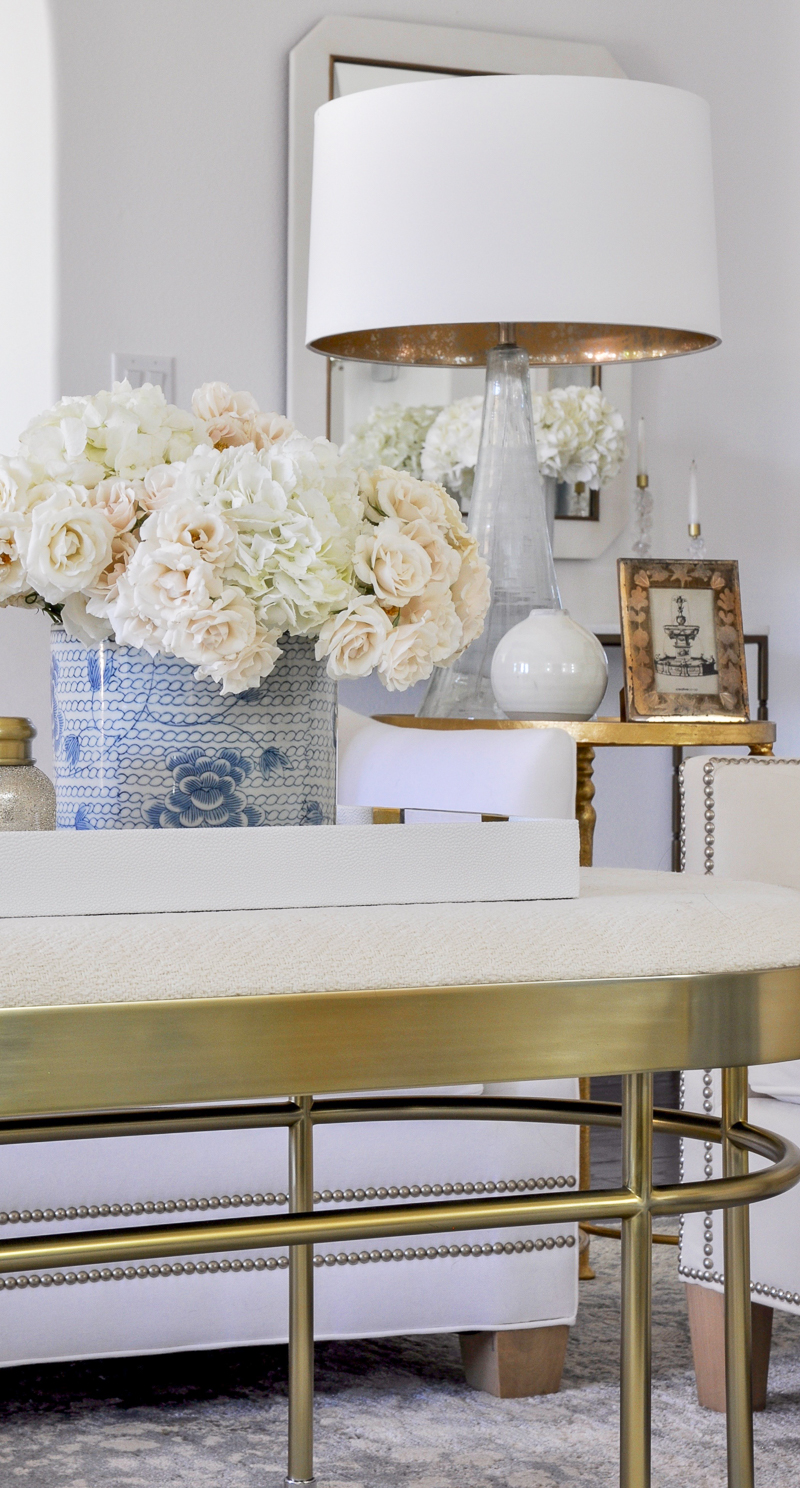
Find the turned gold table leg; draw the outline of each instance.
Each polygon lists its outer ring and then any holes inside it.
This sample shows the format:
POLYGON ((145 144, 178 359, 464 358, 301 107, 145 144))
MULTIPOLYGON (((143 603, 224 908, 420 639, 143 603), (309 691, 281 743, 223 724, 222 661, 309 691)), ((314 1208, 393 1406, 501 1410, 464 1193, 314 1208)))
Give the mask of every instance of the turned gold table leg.
MULTIPOLYGON (((754 1488, 751 1361, 752 1357, 749 1242, 749 1206, 741 1205, 724 1211, 723 1220, 725 1287, 725 1355, 728 1488, 754 1488)), ((748 1121, 748 1068, 730 1068, 722 1070, 723 1173, 725 1177, 745 1176, 748 1171, 748 1154, 729 1140, 727 1134, 736 1123, 748 1121)))
POLYGON ((623 1075, 622 1088, 622 1139, 623 1187, 630 1189, 644 1202, 638 1213, 622 1220, 621 1337, 620 1488, 649 1488, 651 1452, 651 1301, 652 1294, 651 1219, 648 1205, 652 1184, 652 1138, 653 1074, 623 1075))
POLYGON ((766 756, 768 757, 773 755, 773 746, 770 742, 763 744, 751 744, 749 747, 749 754, 752 756, 766 756))
MULTIPOLYGON (((313 1464, 314 1325, 313 1318, 313 1245, 296 1245, 290 1247, 289 1266, 289 1431, 287 1488, 303 1485, 307 1488, 315 1488, 313 1464)), ((311 1118, 311 1096, 294 1097, 303 1114, 289 1129, 289 1183, 291 1212, 309 1212, 313 1207, 313 1124, 311 1118)))
POLYGON ((594 749, 590 744, 577 743, 577 768, 576 813, 579 825, 580 837, 580 864, 583 868, 592 866, 593 856, 593 840, 596 821, 596 813, 592 803, 595 793, 593 774, 594 749))

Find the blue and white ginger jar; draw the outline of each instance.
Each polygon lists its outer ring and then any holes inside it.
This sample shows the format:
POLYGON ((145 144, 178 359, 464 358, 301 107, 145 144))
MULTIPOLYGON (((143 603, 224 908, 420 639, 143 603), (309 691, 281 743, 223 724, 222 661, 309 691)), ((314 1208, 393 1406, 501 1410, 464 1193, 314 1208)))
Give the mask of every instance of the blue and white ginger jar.
POLYGON ((332 824, 335 820, 336 748, 336 685, 314 656, 314 643, 304 638, 282 638, 282 653, 271 675, 258 686, 238 695, 222 695, 216 683, 195 680, 191 665, 171 657, 151 657, 142 650, 103 641, 88 649, 57 627, 52 634, 52 717, 56 770, 57 828, 157 829, 332 824))

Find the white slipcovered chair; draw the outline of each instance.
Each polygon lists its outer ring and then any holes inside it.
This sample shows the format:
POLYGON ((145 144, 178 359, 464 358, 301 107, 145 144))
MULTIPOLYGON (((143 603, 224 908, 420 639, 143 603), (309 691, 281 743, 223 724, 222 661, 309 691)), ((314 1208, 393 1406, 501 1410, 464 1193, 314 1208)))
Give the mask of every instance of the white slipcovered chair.
MULTIPOLYGON (((800 888, 800 760, 765 757, 713 758, 697 756, 682 766, 682 865, 685 871, 800 888)), ((796 1244, 800 1226, 800 1189, 750 1208, 754 1400, 757 1409, 765 1404, 773 1307, 800 1315, 800 1250, 796 1244)), ((681 1228, 680 1271, 686 1281, 699 1402, 714 1409, 725 1410, 722 1287, 724 1277, 722 1215, 686 1215, 681 1228)), ((750 1068, 750 1121, 800 1142, 800 1061, 750 1068)), ((720 1071, 690 1071, 683 1075, 682 1104, 688 1109, 720 1114, 720 1071)), ((720 1146, 687 1141, 682 1155, 685 1180, 721 1175, 720 1146)), ((753 1167, 763 1166, 761 1159, 750 1157, 753 1167)))
MULTIPOLYGON (((458 1331, 463 1335, 466 1366, 475 1383, 496 1393, 531 1393, 557 1388, 567 1337, 577 1307, 577 1227, 566 1225, 484 1233, 406 1238, 367 1253, 356 1243, 316 1248, 316 1333, 319 1338, 458 1331)), ((0 1364, 279 1342, 287 1339, 287 1256, 242 1256, 109 1270, 58 1274, 47 1287, 24 1277, 4 1286, 0 1300, 0 1364)), ((16 1236, 139 1223, 166 1212, 222 1217, 224 1212, 271 1213, 287 1205, 287 1136, 280 1128, 3 1146, 0 1161, 0 1232, 16 1236)), ((424 1195, 574 1187, 577 1181, 578 1129, 510 1123, 440 1121, 322 1126, 315 1133, 315 1203, 323 1208, 424 1195)), ((420 755, 412 732, 361 721, 342 710, 341 771, 352 804, 439 804, 492 814, 574 816, 575 748, 566 733, 428 734, 420 755), (433 779, 428 795, 415 782, 433 779), (402 785, 401 761, 409 765, 402 785)), ((576 1081, 553 1081, 532 1085, 459 1087, 458 1094, 575 1096, 576 1081)), ((124 979, 122 965, 110 973, 124 979)))

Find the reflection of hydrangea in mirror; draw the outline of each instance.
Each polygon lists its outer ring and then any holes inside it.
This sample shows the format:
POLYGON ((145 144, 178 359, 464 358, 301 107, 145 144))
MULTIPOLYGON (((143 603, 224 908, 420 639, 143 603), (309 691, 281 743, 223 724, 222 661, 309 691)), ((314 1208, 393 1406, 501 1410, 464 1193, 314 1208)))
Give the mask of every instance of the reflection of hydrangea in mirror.
POLYGON ((615 477, 627 455, 624 420, 598 387, 571 387, 551 389, 547 394, 534 394, 532 399, 537 456, 541 474, 571 484, 583 482, 592 489, 600 489, 615 477))
POLYGON ((419 478, 422 474, 421 456, 427 432, 442 410, 437 406, 405 406, 397 402, 387 405, 377 405, 371 409, 367 421, 354 430, 342 447, 342 454, 354 464, 370 470, 383 466, 406 471, 419 478))

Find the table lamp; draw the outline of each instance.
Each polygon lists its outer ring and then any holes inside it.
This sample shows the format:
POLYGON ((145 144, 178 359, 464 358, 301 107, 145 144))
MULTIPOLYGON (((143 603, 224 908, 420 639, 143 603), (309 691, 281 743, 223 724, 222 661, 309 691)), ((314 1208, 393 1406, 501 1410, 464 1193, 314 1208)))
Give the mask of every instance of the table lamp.
POLYGON ((605 688, 605 659, 595 638, 562 611, 535 452, 529 365, 626 363, 685 354, 718 344, 719 318, 708 104, 691 93, 655 84, 585 76, 505 75, 402 84, 351 95, 324 105, 316 114, 307 325, 307 346, 330 357, 419 366, 487 366, 486 395, 469 524, 490 569, 493 601, 482 634, 449 668, 436 670, 421 710, 425 716, 586 718, 596 710, 605 688))

